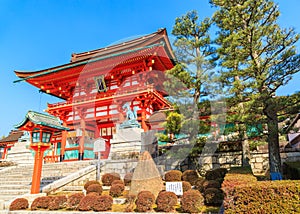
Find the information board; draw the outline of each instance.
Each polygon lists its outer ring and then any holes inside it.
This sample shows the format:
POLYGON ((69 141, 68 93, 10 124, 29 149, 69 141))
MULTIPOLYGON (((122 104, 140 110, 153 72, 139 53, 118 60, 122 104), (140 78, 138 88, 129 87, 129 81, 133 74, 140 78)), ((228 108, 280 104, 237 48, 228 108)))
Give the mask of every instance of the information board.
POLYGON ((182 182, 166 182, 166 191, 173 192, 177 195, 183 195, 183 191, 182 182))

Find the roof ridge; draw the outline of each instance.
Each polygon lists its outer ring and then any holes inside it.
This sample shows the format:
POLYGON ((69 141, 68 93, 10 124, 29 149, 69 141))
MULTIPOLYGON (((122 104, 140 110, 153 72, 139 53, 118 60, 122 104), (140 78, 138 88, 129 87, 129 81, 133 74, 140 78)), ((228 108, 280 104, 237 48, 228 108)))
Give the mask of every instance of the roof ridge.
POLYGON ((121 46, 126 44, 133 43, 133 42, 138 40, 145 39, 147 37, 153 36, 159 34, 167 29, 165 28, 161 28, 154 32, 149 34, 145 34, 133 39, 115 44, 111 45, 96 49, 88 51, 80 52, 71 54, 72 58, 76 55, 80 55, 91 54, 96 53, 102 50, 105 50, 109 48, 113 48, 121 46))

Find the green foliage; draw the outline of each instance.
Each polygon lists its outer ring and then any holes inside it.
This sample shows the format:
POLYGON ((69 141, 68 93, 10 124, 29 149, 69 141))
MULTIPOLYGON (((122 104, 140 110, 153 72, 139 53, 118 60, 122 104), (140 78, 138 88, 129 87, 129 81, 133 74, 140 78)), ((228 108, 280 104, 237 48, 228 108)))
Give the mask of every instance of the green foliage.
POLYGON ((227 94, 233 97, 232 111, 237 116, 232 115, 232 120, 244 124, 255 118, 255 124, 262 123, 267 123, 268 133, 267 142, 271 144, 269 153, 270 157, 270 170, 273 172, 280 172, 279 142, 278 137, 278 122, 277 113, 280 108, 279 104, 274 96, 278 88, 288 83, 292 75, 300 71, 300 56, 296 52, 295 44, 300 38, 299 34, 295 33, 294 29, 283 29, 276 23, 280 14, 278 7, 272 0, 259 0, 255 1, 249 0, 236 1, 226 0, 210 0, 210 3, 218 9, 213 16, 213 20, 219 29, 218 35, 216 41, 218 46, 217 51, 219 58, 218 62, 222 69, 220 81, 222 82, 226 89, 227 94))
POLYGON ((233 200, 228 200, 226 199, 224 204, 226 213, 291 213, 300 213, 299 199, 300 201, 300 193, 299 189, 300 181, 261 181, 259 182, 254 182, 247 185, 241 186, 235 186, 232 195, 233 200))
POLYGON ((251 151, 257 150, 257 147, 260 146, 265 145, 268 143, 266 141, 256 140, 250 140, 249 142, 249 146, 251 151))

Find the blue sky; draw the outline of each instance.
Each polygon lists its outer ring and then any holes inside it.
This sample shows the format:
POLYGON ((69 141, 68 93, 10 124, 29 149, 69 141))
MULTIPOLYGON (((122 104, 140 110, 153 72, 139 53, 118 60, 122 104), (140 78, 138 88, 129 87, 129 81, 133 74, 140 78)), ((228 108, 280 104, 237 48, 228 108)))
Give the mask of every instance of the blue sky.
MULTIPOLYGON (((161 28, 167 28, 170 37, 175 18, 191 10, 197 10, 201 19, 212 15, 213 11, 207 0, 154 0, 150 1, 134 0, 10 0, 0 0, 0 7, 0 91, 1 95, 0 116, 0 136, 7 135, 14 125, 21 122, 28 110, 43 111, 46 107, 47 102, 52 103, 58 100, 47 95, 39 93, 38 89, 24 82, 18 83, 13 83, 17 78, 13 71, 18 70, 33 71, 48 68, 70 62, 71 53, 80 52, 101 48, 126 38, 154 32, 161 28)), ((281 11, 280 23, 282 27, 295 27, 296 31, 300 32, 299 14, 300 0, 277 0, 281 11)), ((278 91, 278 95, 291 94, 300 90, 299 81, 300 73, 288 85, 278 91)), ((300 50, 299 43, 297 49, 300 50)))

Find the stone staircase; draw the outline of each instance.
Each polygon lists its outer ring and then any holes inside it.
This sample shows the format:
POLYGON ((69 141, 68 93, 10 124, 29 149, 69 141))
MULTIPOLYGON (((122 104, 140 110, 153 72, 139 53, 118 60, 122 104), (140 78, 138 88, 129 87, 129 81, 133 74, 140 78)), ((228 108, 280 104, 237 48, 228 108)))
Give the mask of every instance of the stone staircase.
MULTIPOLYGON (((1 202, 7 205, 11 201, 15 198, 20 196, 26 194, 30 193, 32 177, 33 168, 33 164, 24 164, 10 167, 0 170, 0 202, 1 202)), ((91 161, 77 161, 75 162, 66 162, 58 163, 44 164, 43 167, 41 182, 41 190, 45 186, 53 182, 73 173, 81 169, 91 165, 91 161)))

